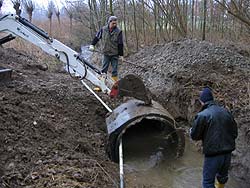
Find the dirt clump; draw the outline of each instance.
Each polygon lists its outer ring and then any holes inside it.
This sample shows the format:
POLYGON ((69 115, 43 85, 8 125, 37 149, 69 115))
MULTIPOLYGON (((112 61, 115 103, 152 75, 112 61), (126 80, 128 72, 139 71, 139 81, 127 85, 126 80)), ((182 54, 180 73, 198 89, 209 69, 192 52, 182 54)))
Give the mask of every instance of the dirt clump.
POLYGON ((249 54, 240 47, 232 46, 215 45, 208 42, 202 42, 195 40, 182 40, 164 44, 160 44, 153 47, 148 47, 128 58, 128 61, 140 66, 135 66, 130 63, 124 63, 121 67, 120 71, 124 75, 134 73, 141 77, 153 95, 153 99, 158 101, 174 116, 177 121, 185 120, 191 123, 194 116, 200 109, 198 100, 199 92, 205 86, 209 86, 213 89, 217 102, 231 110, 237 120, 239 131, 239 135, 237 141, 237 149, 233 153, 232 174, 237 177, 250 184, 250 164, 249 160, 250 156, 249 150, 250 130, 249 122, 250 108, 250 61, 249 54))
POLYGON ((0 139, 1 143, 0 150, 0 181, 1 187, 49 187, 53 188, 72 187, 83 188, 105 187, 109 188, 118 186, 118 170, 117 166, 109 160, 105 151, 105 147, 107 136, 106 131, 105 118, 107 111, 96 99, 92 94, 81 85, 79 81, 71 78, 68 74, 61 71, 48 69, 48 66, 41 62, 36 58, 16 51, 12 49, 6 49, 0 48, 0 63, 1 67, 13 69, 12 82, 0 83, 0 139))

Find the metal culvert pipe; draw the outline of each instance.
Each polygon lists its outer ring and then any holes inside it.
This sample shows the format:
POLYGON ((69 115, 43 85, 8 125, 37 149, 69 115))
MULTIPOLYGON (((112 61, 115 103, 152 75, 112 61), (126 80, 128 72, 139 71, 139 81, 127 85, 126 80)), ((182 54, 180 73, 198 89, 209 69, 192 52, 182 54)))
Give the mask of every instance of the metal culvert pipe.
POLYGON ((109 156, 111 160, 115 162, 119 162, 119 145, 120 141, 127 130, 133 126, 138 125, 143 127, 150 124, 151 128, 155 128, 160 129, 166 138, 171 138, 171 147, 175 149, 175 154, 177 157, 182 156, 184 151, 185 145, 185 141, 184 134, 182 130, 176 127, 176 123, 174 119, 167 110, 162 107, 159 103, 153 101, 151 105, 146 105, 143 101, 132 99, 114 109, 112 113, 106 118, 106 122, 108 134, 108 144, 107 151, 109 156))

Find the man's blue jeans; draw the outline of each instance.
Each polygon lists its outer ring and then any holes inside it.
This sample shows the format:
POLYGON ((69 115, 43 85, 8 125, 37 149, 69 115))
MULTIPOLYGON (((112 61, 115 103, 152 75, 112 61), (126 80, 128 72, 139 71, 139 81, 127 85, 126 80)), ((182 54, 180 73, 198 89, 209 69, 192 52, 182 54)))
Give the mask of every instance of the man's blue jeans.
POLYGON ((227 153, 229 154, 225 154, 214 156, 209 157, 205 156, 203 170, 203 188, 215 188, 214 183, 215 185, 215 178, 217 178, 218 182, 222 184, 224 184, 227 182, 228 178, 228 171, 230 166, 231 160, 231 153, 227 153))
POLYGON ((118 57, 119 59, 118 55, 113 56, 105 55, 104 54, 102 65, 102 73, 107 73, 108 71, 108 69, 111 62, 112 70, 112 77, 114 77, 118 75, 118 57))

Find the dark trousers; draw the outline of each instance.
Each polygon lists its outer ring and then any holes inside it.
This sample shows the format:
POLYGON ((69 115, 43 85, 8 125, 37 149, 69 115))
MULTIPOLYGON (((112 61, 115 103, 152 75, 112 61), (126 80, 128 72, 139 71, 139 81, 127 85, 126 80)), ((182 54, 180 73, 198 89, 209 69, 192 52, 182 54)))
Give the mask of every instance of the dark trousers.
POLYGON ((225 154, 214 156, 210 156, 212 157, 205 156, 203 170, 203 188, 215 188, 214 183, 215 185, 215 178, 217 178, 218 182, 222 184, 225 184, 228 180, 228 171, 230 166, 231 160, 231 153, 227 154, 225 154))
POLYGON ((102 65, 102 73, 107 73, 108 71, 108 69, 111 62, 112 70, 112 77, 114 77, 118 75, 118 57, 119 59, 118 55, 113 56, 105 55, 104 54, 102 65))

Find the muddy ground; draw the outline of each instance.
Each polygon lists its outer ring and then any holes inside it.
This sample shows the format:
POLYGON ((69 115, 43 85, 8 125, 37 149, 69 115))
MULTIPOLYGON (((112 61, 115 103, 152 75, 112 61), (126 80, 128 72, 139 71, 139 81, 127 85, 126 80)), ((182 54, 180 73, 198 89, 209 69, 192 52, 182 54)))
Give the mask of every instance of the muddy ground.
MULTIPOLYGON (((44 66, 47 65, 38 58, 10 49, 0 49, 0 66, 13 69, 13 81, 0 85, 0 163, 1 187, 59 187, 115 187, 118 183, 118 166, 109 160, 105 151, 107 140, 107 136, 105 128, 105 121, 106 109, 81 84, 62 71, 60 66, 44 66)), ((234 46, 217 46, 209 43, 192 40, 184 40, 146 48, 126 59, 132 63, 124 62, 120 67, 121 74, 136 73, 142 78, 151 92, 153 98, 165 106, 178 121, 186 121, 191 122, 199 107, 197 103, 198 92, 203 86, 208 85, 212 87, 219 102, 227 106, 233 111, 239 126, 239 137, 237 141, 237 150, 234 152, 232 174, 245 181, 250 181, 250 151, 249 147, 250 139, 250 127, 249 123, 250 107, 250 84, 249 80, 250 60, 248 51, 234 46)), ((107 96, 101 95, 108 104, 114 104, 107 96)))
POLYGON ((52 70, 46 70, 47 67, 35 57, 20 53, 12 49, 0 49, 0 65, 4 67, 13 69, 13 81, 0 85, 0 156, 1 182, 0 187, 9 187, 13 188, 18 187, 49 187, 53 188, 72 187, 77 188, 116 187, 118 167, 110 161, 107 156, 105 150, 105 146, 107 137, 105 129, 105 119, 106 111, 89 91, 86 90, 78 80, 74 80, 55 66, 52 70))
POLYGON ((138 74, 144 81, 150 90, 154 99, 158 101, 174 116, 177 121, 187 121, 191 124, 193 117, 200 108, 198 100, 199 93, 204 86, 209 86, 213 89, 217 102, 231 110, 237 120, 239 131, 239 135, 237 141, 237 149, 233 153, 232 169, 231 174, 250 184, 250 118, 250 57, 249 48, 229 44, 222 46, 215 45, 207 42, 202 42, 194 40, 183 40, 154 46, 142 50, 128 59, 128 62, 124 62, 121 67, 121 71, 123 75, 130 73, 138 74))

